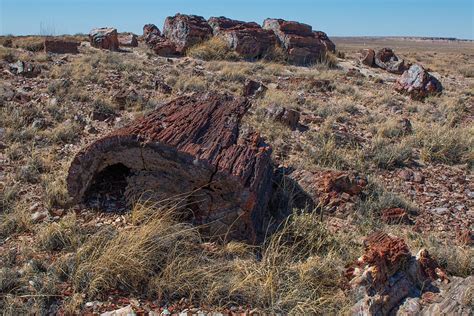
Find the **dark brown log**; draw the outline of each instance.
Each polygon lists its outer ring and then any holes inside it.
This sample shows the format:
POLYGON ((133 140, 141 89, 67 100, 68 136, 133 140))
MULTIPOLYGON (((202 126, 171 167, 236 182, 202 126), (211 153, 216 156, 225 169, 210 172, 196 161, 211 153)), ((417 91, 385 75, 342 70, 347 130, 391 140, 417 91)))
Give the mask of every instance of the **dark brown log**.
POLYGON ((181 97, 162 106, 143 118, 96 141, 78 153, 71 164, 67 180, 68 190, 73 199, 77 203, 86 201, 107 169, 116 166, 121 166, 116 170, 127 170, 123 189, 118 191, 126 196, 128 204, 139 198, 158 201, 186 193, 186 205, 190 211, 189 218, 196 224, 208 224, 208 230, 211 235, 219 234, 231 238, 254 240, 261 226, 271 191, 272 166, 270 157, 272 149, 255 133, 241 131, 240 122, 250 105, 246 98, 211 93, 207 94, 181 97))

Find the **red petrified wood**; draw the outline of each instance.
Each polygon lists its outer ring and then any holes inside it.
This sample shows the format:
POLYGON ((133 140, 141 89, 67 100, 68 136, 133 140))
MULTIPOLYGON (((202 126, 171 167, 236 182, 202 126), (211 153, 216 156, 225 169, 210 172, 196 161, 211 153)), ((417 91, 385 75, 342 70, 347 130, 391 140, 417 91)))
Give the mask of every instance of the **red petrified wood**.
MULTIPOLYGON (((186 193, 187 217, 196 224, 207 224, 208 232, 213 235, 217 234, 230 238, 246 239, 253 240, 262 223, 262 219, 271 193, 271 183, 272 169, 270 157, 271 150, 256 133, 241 131, 240 123, 250 104, 246 98, 210 93, 206 94, 181 97, 160 107, 148 115, 96 141, 78 153, 71 164, 67 180, 68 190, 75 202, 84 202, 92 195, 96 196, 94 191, 107 173, 120 172, 127 177, 121 194, 126 196, 128 204, 139 198, 158 201, 186 193)), ((114 179, 120 179, 120 175, 114 175, 114 179)), ((112 180, 107 187, 112 187, 112 180)))

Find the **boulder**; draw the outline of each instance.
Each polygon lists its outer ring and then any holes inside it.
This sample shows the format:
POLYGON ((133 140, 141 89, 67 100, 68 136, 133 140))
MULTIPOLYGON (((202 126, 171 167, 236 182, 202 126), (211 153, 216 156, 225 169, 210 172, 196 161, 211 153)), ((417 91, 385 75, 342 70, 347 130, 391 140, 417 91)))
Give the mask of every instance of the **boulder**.
POLYGON ((438 79, 433 76, 424 69, 421 65, 417 64, 413 64, 409 69, 405 71, 402 75, 397 81, 395 85, 395 89, 399 92, 409 95, 412 99, 419 100, 423 100, 427 95, 437 94, 441 93, 443 89, 441 84, 438 79))
MULTIPOLYGON (((163 37, 155 37, 154 39, 154 43, 152 47, 153 50, 157 55, 165 57, 171 57, 180 56, 181 54, 177 49, 176 45, 163 37)), ((151 46, 151 41, 150 44, 151 46)))
POLYGON ((230 49, 235 51, 245 58, 255 60, 263 57, 276 45, 276 39, 274 33, 269 30, 264 30, 261 26, 254 22, 246 22, 230 19, 223 17, 211 17, 208 21, 212 28, 214 35, 218 36, 224 39, 230 49))
POLYGON ((398 74, 402 74, 405 69, 405 64, 403 59, 399 60, 391 48, 384 48, 380 50, 375 54, 374 62, 377 66, 389 72, 398 74))
POLYGON ((46 53, 63 54, 69 53, 71 54, 75 54, 79 53, 78 48, 80 44, 80 42, 72 40, 68 40, 60 38, 55 38, 47 37, 44 41, 44 52, 46 53))
POLYGON ((146 44, 151 48, 153 48, 157 42, 163 40, 162 37, 161 33, 157 26, 153 24, 145 24, 143 28, 143 38, 146 44))
POLYGON ((177 47, 174 43, 163 36, 158 28, 153 24, 146 24, 143 28, 143 37, 145 42, 157 55, 165 57, 173 57, 181 55, 181 53, 177 51, 177 47))
POLYGON ((96 48, 106 49, 116 51, 119 49, 119 44, 117 30, 114 28, 106 27, 104 28, 96 28, 91 30, 89 34, 89 38, 91 45, 96 48))
POLYGON ((203 17, 194 15, 185 15, 177 13, 174 17, 166 17, 163 29, 163 34, 169 41, 175 45, 178 52, 183 53, 190 47, 209 39, 212 35, 212 28, 203 17))
POLYGON ((267 90, 267 88, 263 83, 253 80, 247 80, 243 88, 242 95, 245 97, 260 97, 264 95, 267 90))
POLYGON ((156 36, 161 36, 161 33, 159 29, 156 25, 152 24, 147 24, 143 26, 143 38, 145 38, 145 39, 151 34, 158 35, 156 36))
POLYGON ((370 67, 374 67, 375 65, 375 51, 372 49, 364 49, 359 52, 359 59, 361 63, 365 65, 370 67))
POLYGON ((334 53, 336 52, 336 48, 335 44, 331 41, 325 32, 319 31, 314 31, 314 33, 315 37, 321 41, 321 42, 325 47, 327 51, 334 53))
MULTIPOLYGON (((445 272, 431 256, 426 249, 421 249, 416 256, 412 255, 408 247, 403 239, 379 231, 368 236, 364 242, 365 254, 346 270, 346 277, 350 280, 349 285, 360 300, 352 307, 352 315, 394 315, 399 313, 403 315, 410 311, 417 313, 425 309, 430 311, 430 301, 422 299, 427 296, 437 297, 441 300, 444 295, 448 299, 450 294, 443 291, 449 281, 445 272)), ((455 311, 460 310, 459 305, 463 304, 459 302, 453 303, 454 306, 444 306, 445 310, 455 311)), ((464 300, 464 306, 468 305, 464 300)))
POLYGON ((137 47, 138 45, 138 39, 136 35, 131 33, 129 34, 122 34, 118 36, 119 45, 121 46, 128 47, 137 47))
POLYGON ((9 68, 11 72, 17 75, 21 75, 25 77, 32 78, 38 76, 41 72, 41 68, 40 66, 33 63, 28 62, 24 62, 19 60, 15 63, 9 64, 9 68))
POLYGON ((306 65, 315 63, 323 57, 327 50, 325 45, 312 30, 311 26, 302 23, 291 21, 287 21, 280 19, 265 19, 263 25, 264 29, 272 30, 275 34, 281 46, 286 50, 288 57, 288 62, 297 65, 306 65))
POLYGON ((299 123, 300 113, 297 111, 280 106, 276 104, 271 104, 266 112, 266 116, 271 119, 275 121, 279 122, 287 126, 292 130, 295 130, 299 123))
POLYGON ((67 189, 74 203, 97 201, 99 208, 109 202, 130 204, 138 199, 158 201, 173 197, 181 201, 183 218, 199 225, 206 224, 204 230, 212 236, 252 240, 259 234, 271 192, 272 180, 271 148, 254 132, 241 130, 240 126, 242 118, 251 105, 246 98, 216 93, 208 93, 181 97, 161 106, 146 116, 94 142, 79 152, 71 163, 67 179, 67 189))

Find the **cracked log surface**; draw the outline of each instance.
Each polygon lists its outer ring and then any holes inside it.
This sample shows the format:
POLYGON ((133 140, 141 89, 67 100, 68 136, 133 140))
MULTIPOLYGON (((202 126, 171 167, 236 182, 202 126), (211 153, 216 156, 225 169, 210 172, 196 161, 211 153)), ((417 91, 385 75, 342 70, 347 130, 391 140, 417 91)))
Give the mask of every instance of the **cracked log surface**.
POLYGON ((191 221, 196 224, 206 224, 209 234, 216 234, 231 238, 254 240, 262 226, 271 190, 272 167, 270 158, 271 150, 256 133, 241 131, 240 122, 250 105, 246 98, 214 93, 180 97, 160 107, 144 117, 94 142, 79 152, 72 161, 67 179, 68 192, 76 204, 84 201, 96 182, 102 177, 101 173, 107 168, 119 165, 127 171, 125 187, 122 193, 129 203, 139 198, 158 201, 186 193, 186 207, 191 221))

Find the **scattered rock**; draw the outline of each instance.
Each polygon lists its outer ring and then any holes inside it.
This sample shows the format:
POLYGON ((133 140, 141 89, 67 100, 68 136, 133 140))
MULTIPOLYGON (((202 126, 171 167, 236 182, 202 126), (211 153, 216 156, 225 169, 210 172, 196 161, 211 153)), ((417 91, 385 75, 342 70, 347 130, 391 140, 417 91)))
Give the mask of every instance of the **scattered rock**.
POLYGON ((164 36, 172 43, 176 46, 176 51, 183 54, 189 47, 202 42, 208 39, 212 36, 212 28, 203 17, 194 15, 184 15, 179 13, 172 17, 167 17, 164 24, 163 31, 164 36))
POLYGON ((46 37, 44 41, 44 52, 46 53, 63 54, 75 54, 79 53, 78 48, 80 44, 80 42, 71 40, 68 40, 61 38, 46 37))
POLYGON ((400 61, 391 48, 383 48, 376 53, 374 61, 377 66, 389 72, 398 74, 402 74, 405 69, 404 59, 400 59, 400 61))
POLYGON ((271 104, 268 108, 266 112, 266 116, 287 126, 291 129, 295 130, 299 123, 300 113, 297 111, 280 106, 276 104, 271 104))
POLYGON ((111 50, 114 51, 118 51, 119 47, 118 34, 116 28, 103 27, 105 28, 96 28, 91 30, 89 34, 89 39, 92 47, 111 50))
POLYGON ((130 34, 122 34, 118 36, 119 45, 121 46, 128 47, 137 47, 138 45, 138 39, 136 35, 134 34, 128 33, 130 34))
POLYGON ((128 103, 132 103, 138 101, 140 97, 136 90, 132 88, 125 88, 117 92, 113 97, 114 101, 119 105, 122 110, 127 104, 128 103))
POLYGON ((375 65, 375 51, 372 49, 364 49, 358 54, 360 54, 359 59, 361 63, 370 67, 374 67, 375 65))
POLYGON ((381 220, 385 223, 390 225, 409 224, 410 224, 410 221, 407 213, 404 209, 400 208, 390 208, 381 211, 381 220))
POLYGON ((407 94, 413 99, 418 100, 423 100, 427 95, 437 94, 441 93, 443 89, 441 83, 433 76, 424 69, 421 65, 417 64, 413 64, 409 69, 404 72, 400 78, 396 81, 395 89, 399 92, 407 94))
POLYGON ((172 90, 173 89, 162 80, 160 79, 154 81, 154 89, 164 94, 171 94, 172 90))
POLYGON ((411 170, 407 169, 402 169, 398 174, 398 175, 402 180, 407 181, 411 181, 413 177, 413 172, 411 170))
POLYGON ((19 60, 15 63, 9 64, 10 71, 15 74, 17 75, 21 75, 25 77, 32 78, 38 76, 41 72, 41 67, 38 65, 28 62, 24 62, 19 60))
POLYGON ((48 217, 48 212, 43 210, 42 210, 34 212, 31 216, 31 221, 34 223, 38 223, 42 221, 48 217))
POLYGON ((101 316, 131 316, 136 315, 136 314, 130 304, 128 306, 112 311, 106 312, 99 315, 101 316))
POLYGON ((244 85, 242 95, 245 97, 260 97, 264 95, 267 90, 267 88, 263 83, 252 80, 247 80, 247 81, 244 85))
POLYGON ((110 184, 114 182, 116 195, 119 199, 125 196, 130 202, 140 198, 161 201, 165 198, 189 192, 186 205, 192 212, 189 216, 195 224, 209 224, 208 229, 211 234, 226 234, 230 238, 254 240, 262 225, 262 219, 265 214, 271 191, 272 166, 270 158, 271 150, 256 133, 240 131, 240 122, 250 105, 247 99, 214 93, 181 97, 162 106, 141 119, 96 141, 78 153, 71 164, 67 180, 68 192, 75 202, 87 201, 88 196, 95 196, 103 190, 103 195, 113 197, 110 184))

